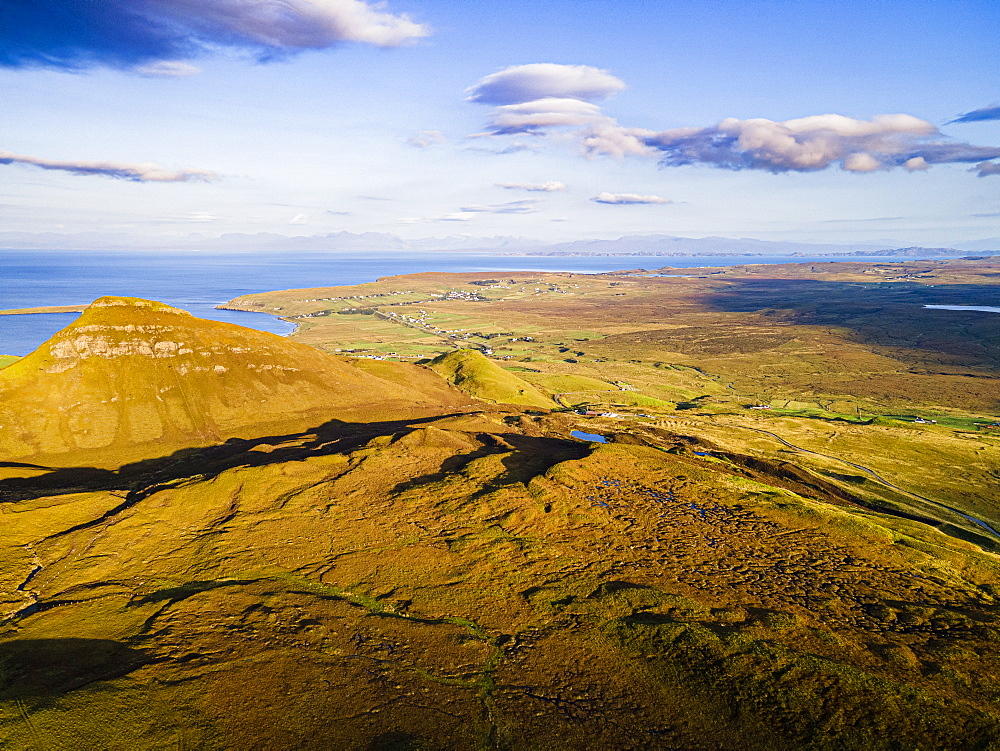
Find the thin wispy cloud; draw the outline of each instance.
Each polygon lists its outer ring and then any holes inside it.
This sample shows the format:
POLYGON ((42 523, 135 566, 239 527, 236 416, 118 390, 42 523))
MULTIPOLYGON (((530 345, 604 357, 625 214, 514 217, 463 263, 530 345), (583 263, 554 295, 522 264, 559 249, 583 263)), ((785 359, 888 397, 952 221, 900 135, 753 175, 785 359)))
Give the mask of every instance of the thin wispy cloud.
POLYGON ((155 78, 179 78, 193 76, 201 72, 201 69, 197 67, 184 62, 176 61, 159 61, 139 66, 133 69, 135 72, 144 77, 155 78))
POLYGON ((876 222, 899 221, 907 219, 909 217, 897 216, 892 216, 888 217, 865 218, 859 219, 836 219, 824 220, 820 223, 828 224, 833 223, 855 223, 876 222))
POLYGON ((1000 120, 1000 105, 991 105, 991 106, 964 113, 949 122, 948 124, 978 122, 985 121, 1000 120))
POLYGON ((551 192, 564 191, 568 188, 564 183, 556 181, 548 181, 543 183, 496 183, 495 186, 507 190, 522 190, 532 192, 551 192))
POLYGON ((473 220, 473 215, 460 213, 451 213, 437 217, 405 217, 397 218, 396 222, 400 224, 414 224, 444 222, 467 222, 473 220))
POLYGON ((592 198, 591 200, 598 203, 612 205, 637 205, 670 204, 674 201, 655 195, 643 195, 631 193, 618 193, 602 192, 592 198))
POLYGON ((460 208, 460 211, 466 213, 514 214, 518 214, 533 213, 537 211, 536 205, 539 199, 526 199, 519 201, 515 201, 494 205, 472 205, 460 208))
POLYGON ((47 170, 61 171, 83 176, 100 176, 136 182, 214 182, 220 177, 212 171, 196 169, 171 170, 152 163, 128 163, 97 161, 62 161, 15 154, 0 149, 0 164, 6 165, 19 164, 47 170))
POLYGON ((447 144, 447 139, 444 133, 439 130, 424 130, 407 139, 407 143, 412 146, 419 148, 428 148, 434 146, 447 144))
POLYGON ((209 212, 189 212, 189 213, 177 216, 172 218, 172 221, 199 223, 210 223, 216 221, 218 217, 214 214, 209 212))
POLYGON ((298 213, 289 219, 288 223, 292 225, 303 225, 308 223, 309 214, 305 213, 298 213))
POLYGON ((357 0, 99 0, 35 0, 0 3, 0 66, 81 69, 102 65, 120 68, 143 68, 161 62, 178 63, 224 47, 249 52, 262 61, 280 58, 306 49, 325 49, 343 42, 357 42, 383 47, 400 46, 430 34, 429 28, 402 14, 389 13, 381 4, 357 0))
MULTIPOLYGON (((502 148, 484 148, 475 146, 464 149, 466 151, 496 156, 513 154, 530 151, 537 151, 540 147, 535 144, 531 144, 515 141, 502 148)), ((493 136, 492 132, 487 134, 473 134, 470 138, 476 137, 493 136)))

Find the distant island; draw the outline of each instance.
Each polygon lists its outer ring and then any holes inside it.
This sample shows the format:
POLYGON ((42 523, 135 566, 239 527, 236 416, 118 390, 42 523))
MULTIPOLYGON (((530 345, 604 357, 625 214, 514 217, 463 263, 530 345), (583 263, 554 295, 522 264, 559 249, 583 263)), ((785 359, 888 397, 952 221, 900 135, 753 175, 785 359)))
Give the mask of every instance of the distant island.
POLYGON ((718 257, 771 255, 794 257, 840 256, 955 257, 975 253, 1000 252, 1000 238, 960 242, 945 247, 897 246, 882 244, 837 244, 781 241, 711 236, 696 238, 660 234, 628 235, 612 239, 588 239, 551 243, 520 237, 504 236, 484 237, 458 236, 406 239, 396 234, 380 232, 351 233, 345 232, 292 236, 269 233, 229 233, 217 236, 194 233, 178 238, 152 238, 123 233, 44 233, 0 232, 0 248, 17 249, 133 251, 137 250, 216 251, 237 252, 262 251, 339 252, 399 251, 404 252, 448 252, 505 255, 573 255, 578 256, 617 255, 712 256, 718 257))

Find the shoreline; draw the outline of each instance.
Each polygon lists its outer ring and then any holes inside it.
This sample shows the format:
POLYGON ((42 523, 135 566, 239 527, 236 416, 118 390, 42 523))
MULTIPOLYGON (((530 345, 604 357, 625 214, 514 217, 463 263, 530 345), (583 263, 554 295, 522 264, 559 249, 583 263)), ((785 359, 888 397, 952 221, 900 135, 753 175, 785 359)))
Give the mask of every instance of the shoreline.
POLYGON ((46 306, 27 308, 0 310, 0 315, 23 315, 46 314, 71 313, 81 313, 86 309, 87 305, 71 305, 69 306, 46 306))

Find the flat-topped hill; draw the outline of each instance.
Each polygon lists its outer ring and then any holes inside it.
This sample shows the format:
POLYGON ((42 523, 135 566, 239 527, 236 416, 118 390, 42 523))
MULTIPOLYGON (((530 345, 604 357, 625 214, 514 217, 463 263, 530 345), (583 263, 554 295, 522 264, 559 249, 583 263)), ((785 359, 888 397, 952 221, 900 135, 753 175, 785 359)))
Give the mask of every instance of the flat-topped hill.
POLYGON ((192 445, 260 431, 272 426, 332 419, 360 421, 452 409, 469 401, 416 366, 398 366, 407 372, 388 380, 352 367, 349 362, 279 336, 226 323, 203 320, 162 303, 126 297, 102 297, 89 306, 78 320, 53 336, 36 351, 0 371, 0 453, 9 458, 148 446, 155 455, 162 446, 192 445))

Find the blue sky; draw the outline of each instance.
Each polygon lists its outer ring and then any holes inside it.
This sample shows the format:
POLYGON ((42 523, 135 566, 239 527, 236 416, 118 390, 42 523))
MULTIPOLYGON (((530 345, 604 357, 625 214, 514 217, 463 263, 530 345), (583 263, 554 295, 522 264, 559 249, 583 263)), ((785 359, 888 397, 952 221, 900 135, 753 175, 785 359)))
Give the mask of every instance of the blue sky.
POLYGON ((380 7, 357 0, 9 0, 0 10, 0 231, 129 233, 155 238, 251 231, 305 236, 330 232, 390 232, 407 237, 508 235, 553 240, 645 233, 740 236, 787 240, 937 245, 1000 235, 1000 75, 996 61, 1000 5, 995 2, 907 2, 511 0, 392 0, 380 7))

